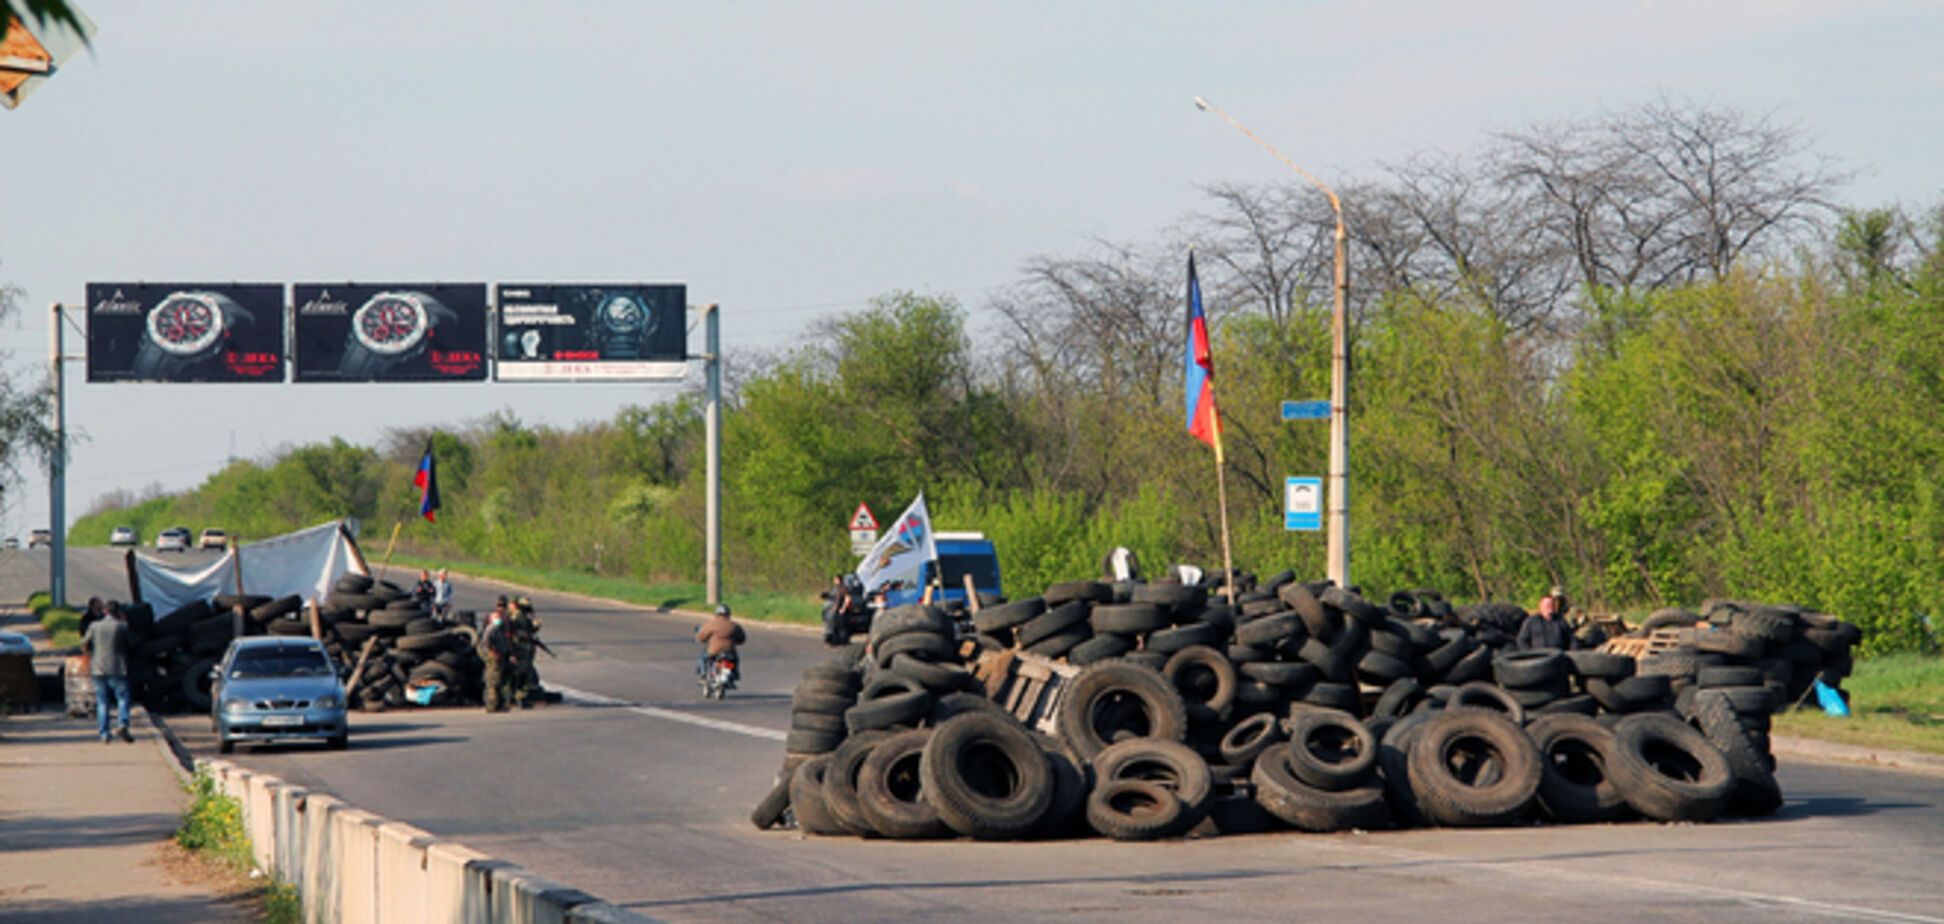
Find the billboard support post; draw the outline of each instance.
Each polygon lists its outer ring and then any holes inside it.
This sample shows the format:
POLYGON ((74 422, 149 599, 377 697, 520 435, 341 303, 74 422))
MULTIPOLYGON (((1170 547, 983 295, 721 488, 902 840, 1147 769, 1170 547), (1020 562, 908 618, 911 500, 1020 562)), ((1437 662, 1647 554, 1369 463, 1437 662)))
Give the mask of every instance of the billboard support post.
POLYGON ((701 307, 704 316, 706 397, 705 401, 706 461, 706 595, 708 603, 712 606, 721 603, 721 483, 720 460, 721 434, 721 370, 719 305, 711 303, 701 307))
POLYGON ((50 547, 49 590, 52 606, 66 606, 65 475, 67 444, 65 426, 65 415, 63 306, 57 302, 50 306, 50 392, 54 446, 49 459, 50 547))

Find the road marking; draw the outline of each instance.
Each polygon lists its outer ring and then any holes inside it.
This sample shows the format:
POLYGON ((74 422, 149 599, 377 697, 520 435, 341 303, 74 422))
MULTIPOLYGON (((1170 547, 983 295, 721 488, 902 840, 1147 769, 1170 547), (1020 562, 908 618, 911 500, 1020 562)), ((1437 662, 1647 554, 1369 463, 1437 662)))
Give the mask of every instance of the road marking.
POLYGON ((1684 893, 1694 897, 1736 901, 1752 906, 1795 912, 1821 919, 1837 918, 1893 924, 1944 924, 1944 918, 1840 904, 1777 894, 1752 892, 1596 871, 1540 860, 1484 861, 1457 860, 1445 855, 1403 848, 1361 844, 1359 847, 1400 860, 1430 862, 1510 875, 1537 876, 1560 882, 1561 877, 1594 878, 1648 892, 1684 893))
POLYGON ((632 705, 627 701, 548 682, 547 687, 562 694, 564 700, 579 705, 607 707, 619 707, 643 716, 679 722, 720 731, 724 731, 772 741, 785 741, 788 735, 781 731, 701 716, 653 706, 632 705))

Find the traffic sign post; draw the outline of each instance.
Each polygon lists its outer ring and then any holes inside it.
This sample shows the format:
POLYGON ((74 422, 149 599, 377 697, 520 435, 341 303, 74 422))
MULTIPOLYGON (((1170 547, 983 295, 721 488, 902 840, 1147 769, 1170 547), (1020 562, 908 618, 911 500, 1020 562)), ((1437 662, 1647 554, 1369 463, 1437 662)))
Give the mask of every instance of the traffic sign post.
POLYGON ((1320 531, 1322 527, 1322 479, 1314 476, 1292 476, 1285 479, 1285 529, 1289 531, 1320 531))
POLYGON ((877 542, 879 537, 879 524, 866 504, 861 503, 850 519, 848 526, 851 542, 851 552, 855 555, 866 555, 877 542))
POLYGON ((1281 419, 1285 421, 1298 420, 1328 420, 1331 416, 1331 404, 1326 400, 1314 400, 1310 401, 1282 401, 1281 406, 1281 419))

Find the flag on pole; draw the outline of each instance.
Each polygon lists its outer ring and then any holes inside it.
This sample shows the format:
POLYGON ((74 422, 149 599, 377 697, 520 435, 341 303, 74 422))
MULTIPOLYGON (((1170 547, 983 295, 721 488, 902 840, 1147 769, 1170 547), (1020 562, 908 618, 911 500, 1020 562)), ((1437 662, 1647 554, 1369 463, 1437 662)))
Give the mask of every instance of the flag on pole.
POLYGON ((1186 428, 1189 434, 1209 444, 1214 448, 1218 466, 1223 460, 1220 417, 1215 402, 1210 338, 1192 251, 1189 256, 1187 291, 1187 325, 1184 361, 1186 428))
POLYGON ((909 507, 890 524, 884 535, 863 558, 855 572, 868 593, 891 580, 901 580, 909 584, 915 584, 924 562, 936 560, 938 556, 935 538, 924 499, 921 492, 909 507))
POLYGON ((413 483, 422 491, 419 514, 429 521, 436 522, 436 511, 441 507, 441 502, 436 473, 436 465, 432 445, 428 439, 427 447, 415 474, 413 483))

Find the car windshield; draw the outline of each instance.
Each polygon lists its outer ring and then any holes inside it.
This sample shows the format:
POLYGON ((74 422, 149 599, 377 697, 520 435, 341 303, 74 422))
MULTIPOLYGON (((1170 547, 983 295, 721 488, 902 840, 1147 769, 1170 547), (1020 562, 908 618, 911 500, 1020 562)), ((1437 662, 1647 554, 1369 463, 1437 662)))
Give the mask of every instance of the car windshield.
POLYGON ((963 589, 965 575, 973 577, 974 586, 980 588, 998 587, 997 561, 993 557, 985 555, 956 555, 944 554, 939 557, 942 586, 948 589, 963 589))
POLYGON ((288 649, 245 649, 237 652, 231 666, 230 677, 234 679, 256 679, 280 677, 310 677, 329 676, 334 673, 328 658, 323 652, 313 649, 292 648, 288 649))

